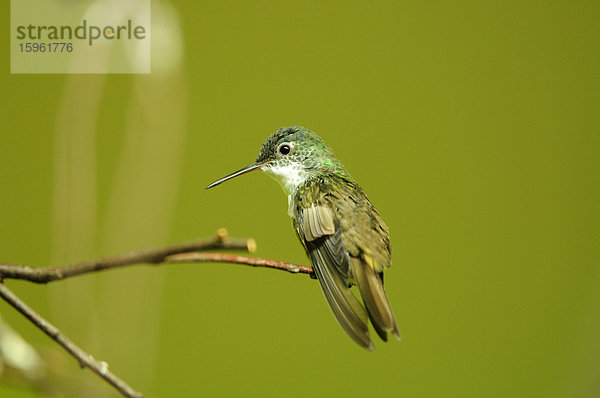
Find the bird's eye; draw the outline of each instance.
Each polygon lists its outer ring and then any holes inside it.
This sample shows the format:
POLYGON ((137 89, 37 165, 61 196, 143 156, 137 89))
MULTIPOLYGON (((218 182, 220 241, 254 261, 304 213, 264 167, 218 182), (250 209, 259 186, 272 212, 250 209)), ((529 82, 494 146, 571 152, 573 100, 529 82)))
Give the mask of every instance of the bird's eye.
POLYGON ((278 149, 279 153, 283 154, 281 155, 286 155, 290 153, 291 149, 290 145, 288 144, 281 144, 278 149))

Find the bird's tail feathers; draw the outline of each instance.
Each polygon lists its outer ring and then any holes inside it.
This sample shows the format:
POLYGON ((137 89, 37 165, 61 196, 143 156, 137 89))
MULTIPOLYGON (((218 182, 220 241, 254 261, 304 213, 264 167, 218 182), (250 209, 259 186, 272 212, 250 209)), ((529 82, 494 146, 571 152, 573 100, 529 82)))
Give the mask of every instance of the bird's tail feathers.
POLYGON ((392 333, 396 338, 400 340, 401 336, 399 331, 381 279, 375 270, 369 263, 371 259, 350 258, 350 264, 352 275, 363 299, 370 318, 376 332, 384 341, 387 341, 387 333, 392 333))

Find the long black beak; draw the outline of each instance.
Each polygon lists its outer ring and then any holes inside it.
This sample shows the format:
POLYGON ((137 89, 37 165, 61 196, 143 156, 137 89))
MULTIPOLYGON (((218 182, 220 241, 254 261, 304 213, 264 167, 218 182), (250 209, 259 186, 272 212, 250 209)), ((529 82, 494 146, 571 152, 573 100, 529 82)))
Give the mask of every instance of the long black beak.
POLYGON ((247 166, 237 171, 222 178, 217 180, 206 187, 205 189, 209 189, 218 185, 226 181, 234 178, 241 175, 248 173, 257 169, 258 169, 264 165, 264 163, 254 163, 252 164, 247 166))

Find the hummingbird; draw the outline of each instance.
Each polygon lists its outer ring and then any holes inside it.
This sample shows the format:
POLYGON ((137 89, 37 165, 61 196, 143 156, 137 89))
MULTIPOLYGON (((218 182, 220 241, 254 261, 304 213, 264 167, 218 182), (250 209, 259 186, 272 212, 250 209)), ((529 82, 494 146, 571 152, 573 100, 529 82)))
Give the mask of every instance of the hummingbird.
POLYGON ((400 340, 400 334, 383 285, 383 270, 391 266, 391 248, 388 228, 357 182, 353 179, 328 145, 315 133, 303 127, 294 126, 280 129, 266 139, 261 148, 255 162, 208 185, 209 189, 238 176, 260 169, 276 179, 281 185, 288 197, 288 214, 291 218, 296 233, 312 264, 314 272, 335 317, 346 333, 360 346, 370 351, 375 349, 369 335, 369 319, 379 337, 386 342, 389 332, 400 340), (355 284, 358 288, 363 304, 358 299, 350 290, 355 284))

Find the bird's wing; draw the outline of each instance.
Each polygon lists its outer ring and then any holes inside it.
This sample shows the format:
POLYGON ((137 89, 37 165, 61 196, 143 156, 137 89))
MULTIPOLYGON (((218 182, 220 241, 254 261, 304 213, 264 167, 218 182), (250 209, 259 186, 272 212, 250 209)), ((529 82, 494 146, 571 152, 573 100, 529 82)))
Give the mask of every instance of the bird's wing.
POLYGON ((387 227, 360 187, 352 184, 343 184, 338 190, 332 191, 331 196, 323 198, 323 205, 337 203, 338 205, 331 207, 336 209, 333 219, 339 220, 342 243, 348 258, 349 270, 347 280, 353 281, 357 285, 372 323, 377 333, 383 340, 387 340, 387 333, 391 333, 400 339, 400 334, 383 285, 383 270, 391 265, 391 252, 389 238, 389 233, 387 227))
POLYGON ((304 244, 327 300, 336 318, 344 330, 360 345, 369 350, 374 350, 373 344, 369 338, 367 322, 368 315, 365 309, 351 292, 349 286, 349 257, 343 246, 340 226, 334 218, 331 208, 325 205, 313 205, 299 211, 296 229, 299 236, 304 244))
POLYGON ((335 234, 335 224, 333 218, 333 214, 328 207, 321 205, 313 205, 303 210, 303 217, 305 238, 309 241, 312 241, 322 236, 335 234))
POLYGON ((304 239, 309 242, 313 242, 320 238, 319 242, 320 250, 325 259, 326 263, 332 266, 332 272, 342 281, 348 284, 349 266, 347 255, 343 244, 341 232, 339 226, 337 227, 330 207, 325 205, 314 205, 302 210, 301 218, 303 222, 303 226, 302 231, 304 235, 304 239))

